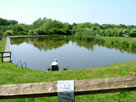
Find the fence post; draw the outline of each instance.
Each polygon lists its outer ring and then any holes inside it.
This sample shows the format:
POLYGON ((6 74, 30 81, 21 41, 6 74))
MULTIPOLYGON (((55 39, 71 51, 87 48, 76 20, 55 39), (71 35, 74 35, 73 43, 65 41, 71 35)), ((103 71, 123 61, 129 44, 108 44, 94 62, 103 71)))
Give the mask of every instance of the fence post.
POLYGON ((8 58, 9 60, 7 61, 12 62, 11 56, 11 52, 0 52, 1 56, 0 57, 2 61, 3 62, 4 62, 4 58, 8 58), (3 54, 6 53, 5 55, 3 54))
POLYGON ((3 57, 4 58, 3 56, 3 52, 1 53, 2 55, 2 62, 4 61, 3 57))
POLYGON ((10 56, 10 62, 12 62, 11 57, 11 52, 9 52, 10 56))

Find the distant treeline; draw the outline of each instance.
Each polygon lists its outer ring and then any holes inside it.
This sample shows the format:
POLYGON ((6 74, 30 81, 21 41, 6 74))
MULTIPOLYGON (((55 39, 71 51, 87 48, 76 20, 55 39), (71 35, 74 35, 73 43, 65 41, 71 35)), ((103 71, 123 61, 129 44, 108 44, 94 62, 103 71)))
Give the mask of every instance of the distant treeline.
POLYGON ((72 35, 80 37, 84 36, 88 37, 93 36, 99 36, 116 37, 136 37, 136 25, 126 25, 122 24, 118 25, 112 24, 103 24, 101 25, 97 23, 91 23, 89 22, 76 24, 76 23, 71 24, 67 23, 59 22, 61 21, 49 19, 44 17, 45 18, 40 18, 33 22, 34 23, 30 25, 24 24, 18 24, 18 21, 12 20, 8 20, 0 18, 0 33, 1 37, 3 35, 55 35, 53 34, 60 35, 72 35))

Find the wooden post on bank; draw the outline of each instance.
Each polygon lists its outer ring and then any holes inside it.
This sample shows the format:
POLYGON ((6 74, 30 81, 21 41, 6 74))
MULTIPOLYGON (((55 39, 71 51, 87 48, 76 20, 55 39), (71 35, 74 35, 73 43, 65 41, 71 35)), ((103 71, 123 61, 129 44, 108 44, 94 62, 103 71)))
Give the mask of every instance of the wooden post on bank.
POLYGON ((2 57, 2 63, 4 59, 3 58, 3 52, 1 53, 2 57))

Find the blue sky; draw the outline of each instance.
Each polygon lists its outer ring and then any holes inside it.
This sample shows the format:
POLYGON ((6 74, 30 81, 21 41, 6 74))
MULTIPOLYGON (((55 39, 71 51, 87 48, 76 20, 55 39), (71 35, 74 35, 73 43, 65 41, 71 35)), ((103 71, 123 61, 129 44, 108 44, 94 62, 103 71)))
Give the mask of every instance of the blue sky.
POLYGON ((136 0, 0 0, 0 17, 2 18, 9 19, 13 19, 19 21, 19 23, 23 23, 30 24, 34 21, 40 17, 45 17, 59 20, 63 22, 67 22, 71 23, 76 22, 76 23, 89 22, 103 24, 119 24, 136 25, 136 0))

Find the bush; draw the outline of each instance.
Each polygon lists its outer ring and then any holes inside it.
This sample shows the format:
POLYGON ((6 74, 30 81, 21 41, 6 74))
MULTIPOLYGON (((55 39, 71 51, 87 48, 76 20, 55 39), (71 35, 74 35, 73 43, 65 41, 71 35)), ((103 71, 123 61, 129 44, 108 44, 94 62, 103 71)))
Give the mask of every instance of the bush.
POLYGON ((129 46, 129 43, 127 41, 123 41, 122 44, 125 46, 129 46))
POLYGON ((131 47, 136 48, 136 43, 132 43, 131 46, 131 47))
POLYGON ((23 31, 19 31, 21 32, 16 32, 16 35, 27 35, 27 33, 23 31))
POLYGON ((88 41, 94 41, 95 39, 95 37, 89 37, 85 39, 88 41))
POLYGON ((113 41, 112 39, 111 44, 114 45, 114 40, 113 41))
POLYGON ((98 43, 105 43, 105 40, 101 39, 95 38, 95 41, 98 43))
POLYGON ((132 37, 136 37, 136 32, 131 32, 129 36, 132 37))
POLYGON ((114 41, 115 45, 120 45, 121 43, 117 40, 114 41))

